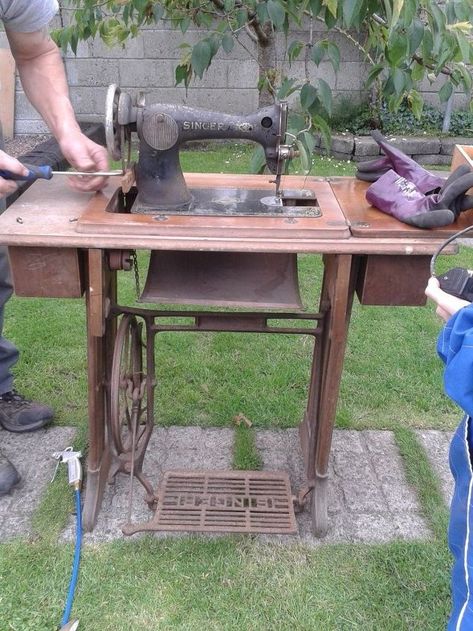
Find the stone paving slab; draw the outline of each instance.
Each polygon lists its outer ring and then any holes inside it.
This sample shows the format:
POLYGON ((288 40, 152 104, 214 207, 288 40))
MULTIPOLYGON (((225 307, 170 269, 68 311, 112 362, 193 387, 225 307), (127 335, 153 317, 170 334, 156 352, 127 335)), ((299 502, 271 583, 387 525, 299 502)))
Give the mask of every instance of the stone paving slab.
MULTIPOLYGON (((165 471, 173 469, 195 470, 200 469, 231 469, 233 454, 233 429, 205 429, 198 427, 176 427, 164 428, 156 427, 151 437, 142 469, 155 489, 165 471)), ((93 532, 84 534, 84 542, 95 543, 123 538, 122 525, 129 520, 130 477, 124 474, 120 474, 115 478, 115 482, 107 487, 96 527, 93 532)), ((144 500, 144 489, 136 479, 133 485, 131 520, 133 524, 147 521, 153 516, 144 500)), ((75 525, 72 519, 64 534, 64 538, 69 541, 74 537, 75 525)), ((176 535, 166 533, 158 533, 163 537, 176 535)), ((140 537, 141 533, 133 536, 133 538, 140 537)))
MULTIPOLYGON (((309 545, 324 542, 385 542, 397 539, 409 540, 426 538, 431 535, 421 516, 415 494, 406 481, 400 456, 391 431, 364 431, 334 430, 329 469, 328 503, 329 531, 323 541, 312 536, 310 513, 308 509, 297 516, 299 531, 298 539, 309 545)), ((281 468, 289 471, 293 490, 303 484, 304 476, 302 456, 299 445, 298 431, 294 429, 282 431, 260 431, 257 435, 257 445, 262 455, 265 469, 281 468)), ((290 538, 279 536, 278 540, 282 541, 290 538)))
POLYGON ((0 430, 0 444, 2 452, 12 461, 22 477, 22 482, 11 494, 0 497, 0 541, 6 541, 20 536, 24 537, 31 535, 31 519, 34 512, 38 507, 44 492, 53 475, 57 463, 52 457, 53 452, 62 450, 71 445, 76 429, 68 427, 53 427, 32 433, 18 434, 0 430))
MULTIPOLYGON (((277 541, 284 544, 301 542, 311 545, 336 542, 385 542, 397 539, 411 540, 428 538, 431 534, 421 516, 416 496, 407 483, 402 464, 392 433, 388 431, 365 431, 335 430, 329 470, 329 532, 323 540, 313 538, 310 515, 307 509, 297 516, 298 534, 293 536, 256 536, 262 541, 277 541)), ((31 434, 19 435, 0 432, 0 446, 18 467, 25 480, 23 489, 0 499, 0 542, 17 535, 29 536, 31 516, 52 475, 55 464, 51 457, 53 451, 65 448, 71 441, 75 430, 71 428, 53 428, 31 434)), ((152 436, 143 469, 153 485, 157 485, 164 471, 176 469, 230 469, 232 461, 233 429, 205 429, 197 427, 156 428, 152 436)), ((304 470, 297 429, 280 430, 260 430, 256 432, 256 442, 266 470, 288 471, 294 493, 304 484, 304 470)), ((128 521, 129 491, 129 477, 121 473, 107 489, 96 528, 84 536, 84 543, 96 543, 124 538, 120 527, 128 521)), ((451 433, 430 430, 417 433, 446 492, 446 502, 451 488, 447 456, 451 433)), ((133 489, 132 522, 148 521, 152 514, 143 500, 144 491, 136 480, 133 489)), ((62 536, 63 540, 70 541, 74 538, 75 526, 73 516, 62 536)), ((171 533, 155 533, 156 537, 184 536, 171 533)), ((130 541, 143 535, 133 535, 130 541)))

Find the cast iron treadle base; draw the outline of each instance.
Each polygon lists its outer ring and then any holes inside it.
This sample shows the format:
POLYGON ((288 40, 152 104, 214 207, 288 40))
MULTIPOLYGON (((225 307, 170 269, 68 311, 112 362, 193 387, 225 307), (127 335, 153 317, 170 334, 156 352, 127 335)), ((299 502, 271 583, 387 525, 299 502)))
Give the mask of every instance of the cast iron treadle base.
POLYGON ((282 472, 228 471, 167 471, 158 489, 158 505, 154 516, 150 521, 139 524, 126 524, 122 530, 126 536, 143 531, 174 531, 295 534, 297 530, 289 479, 287 474, 282 472))

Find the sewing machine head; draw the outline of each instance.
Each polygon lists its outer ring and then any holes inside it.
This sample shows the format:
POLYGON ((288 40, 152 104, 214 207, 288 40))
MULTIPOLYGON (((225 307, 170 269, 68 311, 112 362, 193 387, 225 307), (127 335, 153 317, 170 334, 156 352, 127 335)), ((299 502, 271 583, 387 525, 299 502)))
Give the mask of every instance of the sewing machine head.
POLYGON ((188 141, 215 139, 244 139, 259 143, 264 149, 267 166, 275 176, 275 199, 280 195, 280 182, 284 169, 285 160, 293 155, 292 148, 284 144, 287 122, 287 104, 283 102, 266 107, 246 116, 231 115, 179 105, 163 104, 146 105, 143 99, 132 100, 130 95, 121 91, 116 85, 111 85, 107 94, 105 127, 108 151, 116 161, 122 158, 125 142, 130 140, 131 132, 136 132, 139 139, 139 158, 134 170, 138 193, 132 212, 153 213, 157 210, 188 211, 193 201, 192 195, 187 186, 180 166, 179 153, 181 146, 188 141))

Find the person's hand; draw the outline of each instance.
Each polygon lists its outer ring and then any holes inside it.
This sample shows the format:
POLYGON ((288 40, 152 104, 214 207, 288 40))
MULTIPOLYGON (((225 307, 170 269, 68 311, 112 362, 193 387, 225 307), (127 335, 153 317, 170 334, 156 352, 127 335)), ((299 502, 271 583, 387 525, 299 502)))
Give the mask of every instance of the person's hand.
MULTIPOLYGON (((28 169, 20 162, 15 158, 0 150, 0 170, 7 170, 17 174, 25 176, 28 175, 28 169)), ((18 181, 6 179, 0 177, 0 198, 6 197, 16 191, 18 187, 18 181)))
POLYGON ((425 292, 425 294, 437 304, 436 312, 445 322, 455 313, 462 308, 471 304, 471 303, 451 295, 440 289, 440 285, 438 279, 434 277, 431 277, 428 282, 425 292))
MULTIPOLYGON (((107 150, 102 146, 89 139, 86 135, 79 131, 70 133, 63 139, 59 141, 60 148, 64 156, 73 167, 78 171, 107 171, 109 166, 107 150)), ((75 176, 69 178, 69 182, 72 188, 79 191, 96 191, 102 189, 106 184, 108 178, 100 176, 75 176)))

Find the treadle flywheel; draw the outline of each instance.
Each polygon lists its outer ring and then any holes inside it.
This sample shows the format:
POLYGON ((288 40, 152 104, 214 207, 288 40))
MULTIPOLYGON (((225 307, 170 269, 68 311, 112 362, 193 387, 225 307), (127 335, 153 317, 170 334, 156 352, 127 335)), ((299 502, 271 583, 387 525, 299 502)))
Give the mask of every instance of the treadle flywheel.
POLYGON ((122 529, 125 535, 130 535, 144 531, 169 531, 295 534, 297 529, 288 474, 281 472, 239 471, 167 471, 164 475, 158 490, 158 505, 154 516, 150 521, 139 524, 126 524, 122 529))

